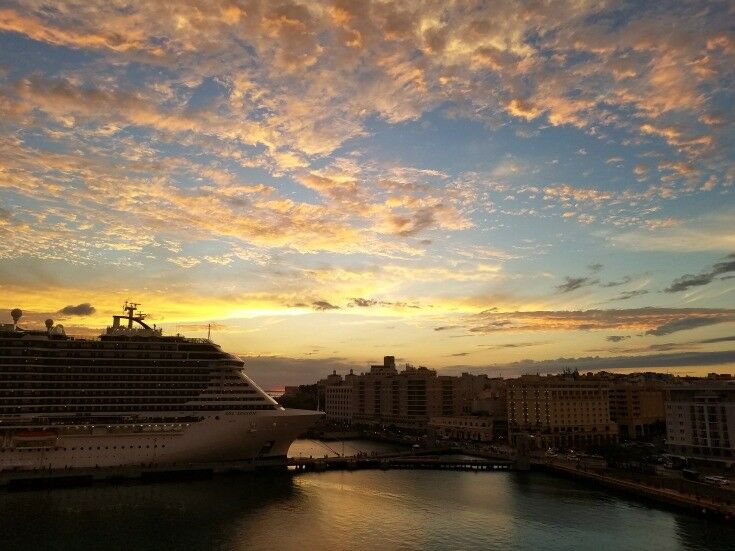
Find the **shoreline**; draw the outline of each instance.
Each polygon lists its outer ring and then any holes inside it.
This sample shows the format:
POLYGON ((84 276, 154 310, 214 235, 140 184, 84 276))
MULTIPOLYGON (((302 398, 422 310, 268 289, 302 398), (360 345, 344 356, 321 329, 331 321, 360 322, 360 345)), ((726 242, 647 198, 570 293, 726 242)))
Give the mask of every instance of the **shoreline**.
MULTIPOLYGON (((728 523, 735 523, 735 492, 732 492, 733 502, 726 503, 697 494, 691 494, 660 486, 656 486, 603 473, 588 471, 551 462, 536 461, 531 463, 533 470, 582 481, 627 495, 688 511, 700 517, 704 516, 728 523)), ((718 488, 702 487, 703 492, 709 492, 718 488)))
MULTIPOLYGON (((58 487, 147 483, 165 481, 185 481, 201 478, 207 478, 224 474, 253 474, 264 471, 292 476, 308 472, 316 473, 335 470, 381 469, 381 460, 400 457, 417 459, 421 456, 461 454, 471 457, 509 462, 507 470, 526 470, 510 464, 514 458, 460 446, 456 447, 414 450, 390 454, 377 454, 370 456, 351 456, 313 459, 313 468, 289 469, 299 458, 286 458, 282 461, 232 462, 151 469, 128 468, 51 472, 0 472, 0 491, 29 490, 58 487), (322 469, 316 464, 325 463, 322 469)), ((608 471, 585 470, 576 465, 548 459, 530 459, 530 472, 542 472, 556 476, 580 481, 642 500, 686 511, 700 518, 707 518, 731 524, 735 522, 735 491, 673 479, 653 478, 647 480, 641 475, 625 478, 608 471), (679 485, 679 489, 669 487, 679 485)), ((432 461, 416 461, 413 467, 411 461, 402 460, 390 467, 388 462, 383 468, 401 468, 432 469, 432 461)), ((371 435, 370 440, 395 444, 395 442, 371 435)), ((436 469, 441 471, 443 462, 436 462, 436 469)))

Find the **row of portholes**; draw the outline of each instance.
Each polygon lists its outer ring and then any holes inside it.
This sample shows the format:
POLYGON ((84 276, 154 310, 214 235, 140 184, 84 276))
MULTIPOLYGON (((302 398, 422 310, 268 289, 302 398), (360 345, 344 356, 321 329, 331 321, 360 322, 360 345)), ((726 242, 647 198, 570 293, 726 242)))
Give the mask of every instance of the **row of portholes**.
MULTIPOLYGON (((78 449, 75 447, 70 447, 71 451, 75 451, 78 449)), ((86 450, 94 450, 94 447, 87 447, 86 450)), ((113 451, 114 450, 118 449, 118 446, 112 446, 113 451)), ((130 444, 129 449, 133 449, 136 447, 130 444)), ((146 450, 147 449, 151 448, 150 444, 145 446, 146 450)), ((85 450, 84 446, 78 448, 81 451, 85 450)), ((100 450, 103 448, 97 445, 96 450, 100 450)), ((110 447, 106 446, 102 449, 106 450, 110 449, 110 447)), ((120 446, 119 449, 126 449, 126 446, 120 446)), ((153 445, 152 448, 158 448, 158 445, 153 445)), ((137 448, 142 449, 142 445, 138 445, 137 448)), ((70 448, 60 448, 65 451, 70 448)), ((160 447, 165 448, 165 444, 160 447)))
MULTIPOLYGON (((0 453, 19 451, 38 452, 38 448, 0 448, 0 453)), ((76 451, 78 447, 72 447, 70 448, 50 448, 44 451, 76 451)), ((102 447, 98 446, 96 450, 110 450, 109 446, 102 447)), ((95 447, 87 447, 86 450, 91 451, 95 450, 95 447)), ((79 447, 79 451, 84 451, 86 447, 79 447)), ((124 446, 119 446, 121 451, 127 448, 124 446)), ((112 446, 112 450, 117 450, 118 446, 112 446)), ((166 448, 166 444, 159 446, 162 448, 166 448)), ((128 449, 133 449, 136 447, 131 445, 128 449)), ((145 448, 150 449, 151 445, 146 445, 145 448)), ((151 446, 155 449, 159 447, 158 445, 151 446)), ((142 445, 138 445, 137 448, 142 449, 142 445)))

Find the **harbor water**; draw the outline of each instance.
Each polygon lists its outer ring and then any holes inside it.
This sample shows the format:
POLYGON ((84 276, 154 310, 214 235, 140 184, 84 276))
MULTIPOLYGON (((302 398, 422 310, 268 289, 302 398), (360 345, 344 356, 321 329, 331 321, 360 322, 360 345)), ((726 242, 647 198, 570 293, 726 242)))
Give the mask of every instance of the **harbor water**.
MULTIPOLYGON (((224 475, 204 480, 117 485, 7 492, 0 493, 0 549, 71 550, 103 549, 266 550, 334 549, 339 550, 412 549, 585 550, 730 550, 735 548, 735 528, 617 495, 580 483, 539 473, 366 470, 292 474, 285 473, 224 475)), ((310 455, 342 453, 342 443, 296 442, 291 453, 310 455)), ((366 453, 386 450, 381 443, 344 442, 344 449, 366 453)))

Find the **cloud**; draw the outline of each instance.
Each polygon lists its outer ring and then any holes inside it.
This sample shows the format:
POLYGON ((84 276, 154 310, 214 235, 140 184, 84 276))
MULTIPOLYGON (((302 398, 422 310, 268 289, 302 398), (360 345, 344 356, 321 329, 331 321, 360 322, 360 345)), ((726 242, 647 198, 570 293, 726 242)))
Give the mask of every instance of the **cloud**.
POLYGON ((632 250, 641 251, 697 252, 706 251, 720 251, 727 252, 735 250, 735 230, 732 221, 735 216, 735 210, 730 209, 710 212, 700 217, 681 221, 673 226, 667 224, 645 227, 635 230, 612 235, 610 239, 613 244, 632 250))
POLYGON ((89 303, 83 303, 75 306, 71 305, 66 306, 58 311, 57 313, 64 315, 73 316, 88 316, 93 314, 96 312, 96 308, 89 303))
POLYGON ((633 276, 624 276, 621 280, 617 281, 613 281, 600 284, 600 287, 607 288, 619 286, 624 285, 631 282, 633 278, 631 277, 633 276))
POLYGON ((727 256, 726 260, 714 264, 711 269, 696 275, 687 274, 673 281, 664 291, 668 293, 672 293, 684 291, 692 287, 707 285, 717 278, 716 276, 735 271, 735 253, 727 256))
POLYGON ((697 342, 704 344, 711 344, 725 342, 730 342, 735 341, 735 335, 731 336, 720 337, 707 339, 705 339, 697 342))
MULTIPOLYGON (((618 348, 590 350, 591 352, 596 351, 602 352, 627 353, 638 353, 654 351, 658 352, 679 350, 686 351, 692 351, 700 348, 704 344, 717 344, 735 341, 735 336, 722 337, 707 339, 679 342, 656 343, 643 346, 625 348, 623 349, 618 348)), ((608 336, 607 340, 611 342, 619 342, 619 340, 612 339, 608 336)))
POLYGON ((512 349, 532 347, 544 345, 549 343, 549 341, 537 341, 533 342, 507 343, 500 344, 496 344, 480 345, 480 347, 489 350, 512 349))
POLYGON ((664 336, 676 332, 698 328, 726 322, 735 321, 735 315, 726 316, 720 317, 703 317, 693 316, 669 321, 653 329, 646 331, 646 335, 664 336))
POLYGON ((728 365, 735 363, 735 350, 718 352, 687 352, 665 353, 642 355, 630 355, 607 357, 571 357, 537 361, 533 360, 524 360, 516 362, 479 367, 466 365, 456 366, 450 366, 441 370, 442 374, 457 374, 468 371, 474 373, 502 372, 505 377, 527 373, 558 373, 567 369, 585 371, 617 370, 630 369, 647 369, 666 370, 680 367, 728 365))
POLYGON ((630 338, 630 336, 626 335, 611 335, 606 337, 606 340, 612 342, 620 342, 622 341, 630 338))
POLYGON ((321 311, 337 310, 341 308, 332 304, 324 300, 319 300, 318 301, 314 301, 311 305, 314 310, 321 311))
POLYGON ((470 332, 479 334, 514 331, 569 331, 613 329, 648 332, 653 335, 662 335, 677 331, 703 326, 730 322, 735 320, 735 309, 681 308, 648 308, 618 309, 515 311, 505 312, 485 312, 468 317, 468 328, 470 332))
POLYGON ((439 326, 434 328, 434 331, 446 331, 450 330, 459 329, 463 327, 456 325, 448 325, 446 326, 439 326))
POLYGON ((194 257, 190 257, 182 256, 180 257, 175 257, 167 259, 167 261, 177 265, 178 266, 185 269, 192 268, 200 264, 201 264, 201 260, 194 257))
POLYGON ((527 100, 516 98, 507 103, 507 108, 509 113, 514 116, 523 118, 529 121, 534 119, 541 115, 543 111, 535 106, 527 100))
POLYGON ((362 298, 356 297, 358 298, 352 298, 348 306, 367 307, 373 306, 379 303, 377 301, 372 299, 368 299, 362 298))
POLYGON ((638 290, 624 291, 615 297, 611 298, 608 302, 628 300, 635 297, 644 295, 649 293, 649 291, 644 289, 640 289, 638 290))
POLYGON ((643 176, 647 174, 649 170, 649 169, 648 165, 642 163, 640 164, 636 164, 633 169, 634 173, 638 176, 643 176))
POLYGON ((597 284, 599 280, 586 277, 575 277, 565 276, 565 282, 559 285, 555 288, 561 293, 568 293, 576 290, 581 288, 591 286, 597 284))

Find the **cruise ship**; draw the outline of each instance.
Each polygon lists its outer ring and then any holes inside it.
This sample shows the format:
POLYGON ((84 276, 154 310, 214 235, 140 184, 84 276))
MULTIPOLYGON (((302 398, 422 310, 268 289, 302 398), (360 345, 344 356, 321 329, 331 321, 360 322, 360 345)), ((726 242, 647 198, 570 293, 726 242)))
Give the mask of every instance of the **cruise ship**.
POLYGON ((135 303, 125 303, 124 315, 114 315, 112 325, 96 339, 67 337, 63 327, 47 319, 46 330, 25 330, 18 325, 23 312, 17 309, 10 312, 14 323, 0 325, 0 474, 43 471, 50 474, 78 470, 154 470, 234 464, 277 464, 285 458, 292 441, 314 424, 322 414, 315 411, 284 409, 243 372, 244 362, 208 339, 163 335, 161 329, 149 326, 135 303))

